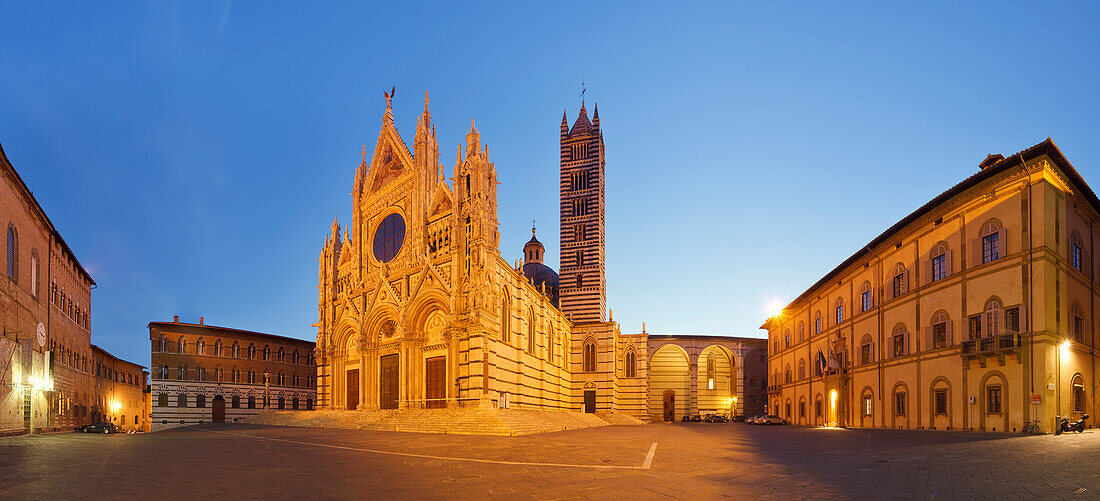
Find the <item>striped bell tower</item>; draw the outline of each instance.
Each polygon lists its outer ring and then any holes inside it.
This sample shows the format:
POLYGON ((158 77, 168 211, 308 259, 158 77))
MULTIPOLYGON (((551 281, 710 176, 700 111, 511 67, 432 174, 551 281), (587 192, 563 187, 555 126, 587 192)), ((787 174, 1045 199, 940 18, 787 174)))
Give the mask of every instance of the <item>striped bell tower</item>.
POLYGON ((561 126, 560 153, 560 278, 559 285, 561 310, 576 324, 604 322, 606 309, 605 248, 604 144, 598 114, 598 105, 590 122, 583 101, 580 112, 571 129, 564 111, 561 126))

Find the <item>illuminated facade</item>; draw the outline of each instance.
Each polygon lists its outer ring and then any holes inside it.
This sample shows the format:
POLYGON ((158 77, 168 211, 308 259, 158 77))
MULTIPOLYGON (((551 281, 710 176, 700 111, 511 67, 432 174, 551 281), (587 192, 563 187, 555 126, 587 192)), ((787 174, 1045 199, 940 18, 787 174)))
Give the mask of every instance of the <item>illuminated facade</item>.
POLYGON ((146 389, 148 373, 143 366, 117 358, 97 346, 91 345, 94 379, 94 395, 95 409, 92 421, 106 421, 114 423, 124 431, 150 431, 150 424, 146 389))
MULTIPOLYGON (((590 121, 583 105, 573 126, 562 120, 560 177, 562 276, 543 264, 544 247, 535 236, 523 247, 524 262, 508 263, 500 254, 497 215, 497 169, 473 124, 468 130, 465 147, 458 149, 450 183, 445 177, 426 96, 411 151, 398 134, 388 103, 372 155, 365 148, 352 188, 353 216, 348 229, 334 222, 319 257, 317 345, 319 405, 331 409, 374 409, 479 406, 623 413, 650 420, 647 333, 623 334, 605 309, 604 246, 604 145, 597 112, 590 121)), ((681 395, 686 411, 691 398, 681 395)))
POLYGON ((281 410, 313 410, 316 402, 316 386, 313 342, 270 334, 206 325, 201 316, 198 324, 180 322, 178 316, 171 322, 152 322, 148 324, 151 349, 152 377, 150 387, 151 429, 157 431, 185 425, 215 422, 239 422, 266 409, 281 410))
POLYGON ((812 286, 761 327, 769 332, 769 410, 798 424, 911 429, 1017 431, 1034 419, 1043 431, 1052 431, 1056 416, 1096 415, 1093 348, 1096 344, 1097 263, 1091 259, 1100 238, 1100 201, 1050 139, 1007 158, 992 154, 979 165, 980 170, 895 224, 812 286))
POLYGON ((100 405, 96 391, 95 364, 90 332, 91 292, 96 283, 82 266, 8 159, 0 147, 0 222, 4 227, 5 247, 1 253, 5 259, 0 288, 0 435, 66 429, 91 422, 108 411, 100 405))

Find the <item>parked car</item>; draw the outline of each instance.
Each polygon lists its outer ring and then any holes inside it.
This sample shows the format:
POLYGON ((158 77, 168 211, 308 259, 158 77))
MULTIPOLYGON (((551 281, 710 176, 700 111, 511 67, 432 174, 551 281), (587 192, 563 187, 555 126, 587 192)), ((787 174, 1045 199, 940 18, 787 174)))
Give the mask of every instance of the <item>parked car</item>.
POLYGON ((765 416, 763 415, 757 415, 750 418, 746 421, 750 424, 762 424, 762 421, 765 416))
POLYGON ((775 415, 767 415, 761 419, 759 424, 768 425, 778 424, 779 425, 786 425, 790 424, 788 420, 775 415))
POLYGON ((729 419, 723 415, 719 414, 710 414, 703 419, 709 423, 725 423, 729 422, 729 419))
POLYGON ((106 422, 97 422, 99 423, 94 423, 77 428, 78 431, 85 433, 101 433, 105 434, 116 433, 120 431, 118 427, 112 423, 106 422))
POLYGON ((735 415, 731 418, 731 422, 736 422, 734 423, 741 422, 745 422, 746 420, 746 416, 739 414, 735 415))

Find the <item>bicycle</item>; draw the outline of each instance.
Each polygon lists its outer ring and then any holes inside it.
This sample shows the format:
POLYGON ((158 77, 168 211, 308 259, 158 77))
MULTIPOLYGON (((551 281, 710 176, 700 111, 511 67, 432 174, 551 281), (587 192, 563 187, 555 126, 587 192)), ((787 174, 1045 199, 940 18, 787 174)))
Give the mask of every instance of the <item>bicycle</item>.
POLYGON ((1042 434, 1039 424, 1038 420, 1032 420, 1027 422, 1024 426, 1021 431, 1023 434, 1032 435, 1042 434))

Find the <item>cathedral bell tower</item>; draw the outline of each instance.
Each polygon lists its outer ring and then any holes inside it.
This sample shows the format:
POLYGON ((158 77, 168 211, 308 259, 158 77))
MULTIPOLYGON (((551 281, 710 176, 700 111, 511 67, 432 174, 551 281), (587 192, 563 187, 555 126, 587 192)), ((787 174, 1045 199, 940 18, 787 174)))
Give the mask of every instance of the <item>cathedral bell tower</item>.
POLYGON ((560 141, 560 239, 561 258, 560 279, 560 296, 561 310, 576 324, 604 322, 606 309, 605 248, 604 143, 599 120, 597 107, 590 122, 583 101, 580 112, 572 127, 568 126, 566 115, 563 111, 560 141))

